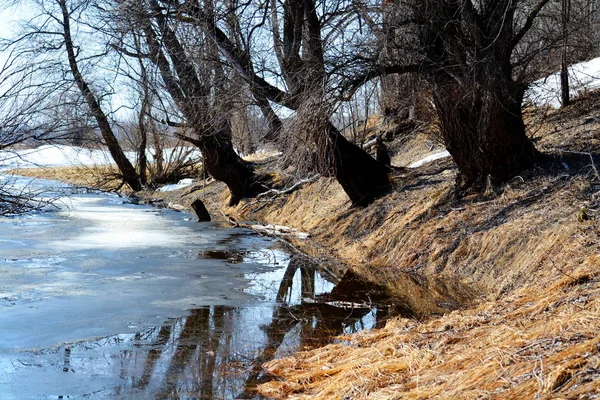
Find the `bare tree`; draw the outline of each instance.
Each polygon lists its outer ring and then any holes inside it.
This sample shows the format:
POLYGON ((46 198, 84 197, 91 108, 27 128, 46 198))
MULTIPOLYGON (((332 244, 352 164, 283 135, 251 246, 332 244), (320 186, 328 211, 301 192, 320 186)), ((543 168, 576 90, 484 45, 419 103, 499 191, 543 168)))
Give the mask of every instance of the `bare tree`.
MULTIPOLYGON (((81 92, 92 114, 96 120, 107 147, 112 157, 123 176, 123 180, 135 191, 142 189, 142 183, 139 175, 124 153, 113 131, 109 121, 100 104, 96 96, 83 76, 79 68, 76 52, 71 33, 71 11, 67 5, 66 0, 56 0, 62 15, 62 21, 58 21, 62 28, 62 36, 64 41, 64 45, 67 55, 70 71, 77 86, 81 92)), ((81 5, 76 5, 76 8, 81 7, 81 5)))
MULTIPOLYGON (((296 118, 301 120, 300 127, 307 133, 306 140, 300 142, 296 149, 307 148, 306 156, 297 157, 303 162, 312 161, 322 173, 328 173, 331 168, 337 180, 355 205, 366 205, 391 188, 387 167, 374 159, 364 151, 348 141, 331 121, 332 106, 328 101, 330 91, 323 41, 323 25, 328 18, 318 13, 317 4, 311 0, 287 0, 280 6, 276 3, 271 4, 271 30, 270 35, 277 57, 277 67, 285 84, 285 88, 271 83, 255 70, 253 58, 247 47, 241 48, 210 18, 202 7, 190 2, 178 3, 178 12, 196 23, 205 27, 206 31, 218 45, 232 69, 242 76, 255 94, 296 112, 296 118), (281 13, 283 17, 283 25, 279 24, 281 13)), ((258 24, 251 25, 250 32, 266 25, 267 17, 264 13, 258 24)))
MULTIPOLYGON (((30 71, 26 76, 27 87, 21 87, 19 96, 45 96, 44 101, 35 111, 35 119, 50 121, 53 116, 53 138, 68 132, 69 120, 57 112, 51 112, 51 106, 59 108, 76 99, 82 100, 84 108, 95 121, 104 143, 120 171, 123 181, 134 190, 141 190, 141 183, 135 169, 125 155, 113 131, 109 117, 103 108, 106 104, 105 97, 109 97, 109 91, 98 90, 108 81, 108 75, 96 82, 93 77, 94 65, 99 63, 108 55, 99 41, 89 41, 92 32, 97 32, 94 17, 89 3, 63 0, 40 3, 33 0, 28 5, 34 10, 22 24, 22 28, 19 34, 5 40, 4 47, 12 52, 21 72, 30 71), (84 35, 89 40, 83 44, 76 43, 79 35, 84 35), (79 92, 79 96, 72 96, 73 91, 79 92)), ((82 107, 78 103, 72 107, 82 107)))
MULTIPOLYGON (((57 132, 58 127, 54 120, 45 118, 45 114, 54 107, 49 98, 52 88, 41 84, 36 81, 37 71, 29 65, 23 65, 19 63, 18 54, 11 41, 1 39, 0 48, 4 56, 0 66, 0 164, 4 169, 17 167, 21 157, 17 149, 34 147, 46 141, 57 139, 62 132, 57 132)), ((5 174, 0 181, 0 216, 14 215, 42 209, 52 204, 52 199, 40 197, 41 191, 5 174)))
MULTIPOLYGON (((194 25, 181 27, 173 14, 175 11, 170 2, 161 3, 157 0, 133 3, 127 2, 119 3, 122 19, 135 22, 128 34, 140 33, 144 43, 144 53, 128 48, 127 35, 115 47, 128 56, 145 58, 153 63, 158 70, 164 86, 164 90, 172 99, 184 121, 166 121, 172 125, 186 125, 192 132, 191 136, 180 134, 181 138, 197 146, 201 150, 206 170, 216 179, 226 183, 231 193, 230 204, 235 205, 243 198, 252 196, 266 189, 263 178, 255 174, 250 164, 241 159, 234 149, 232 144, 230 118, 225 87, 227 79, 216 57, 212 43, 206 40, 208 34, 194 25)), ((211 18, 209 14, 205 18, 211 18)))
POLYGON ((403 52, 409 55, 410 63, 383 57, 381 52, 375 52, 368 72, 358 75, 347 87, 354 87, 367 79, 391 73, 416 73, 426 78, 431 87, 444 142, 459 168, 458 190, 482 190, 490 183, 500 183, 531 167, 541 158, 527 136, 521 112, 521 105, 526 88, 534 73, 531 69, 532 61, 550 44, 555 45, 557 38, 550 37, 545 43, 529 41, 542 12, 551 0, 527 1, 501 0, 462 0, 456 1, 434 0, 423 1, 405 0, 390 5, 399 15, 395 22, 402 36, 394 39, 403 52))

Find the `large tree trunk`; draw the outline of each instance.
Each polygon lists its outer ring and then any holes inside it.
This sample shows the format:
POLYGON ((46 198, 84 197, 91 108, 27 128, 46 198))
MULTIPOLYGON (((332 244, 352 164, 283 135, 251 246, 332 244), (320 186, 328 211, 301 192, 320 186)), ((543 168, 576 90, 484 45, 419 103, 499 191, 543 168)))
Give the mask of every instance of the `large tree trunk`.
POLYGON ((256 175, 250 165, 238 156, 234 149, 230 139, 224 135, 203 135, 198 142, 198 145, 204 158, 204 165, 210 175, 217 180, 224 182, 230 190, 231 195, 229 203, 230 206, 237 205, 241 199, 251 197, 266 190, 259 175, 256 175))
MULTIPOLYGON (((211 99, 211 90, 216 97, 224 95, 222 81, 214 82, 206 81, 207 76, 199 77, 194 64, 173 30, 157 1, 153 0, 149 2, 153 12, 152 16, 161 28, 159 33, 149 22, 143 26, 146 41, 152 55, 151 59, 158 67, 166 89, 174 100, 182 114, 187 120, 186 125, 194 130, 195 137, 179 136, 183 139, 198 146, 202 153, 207 172, 217 180, 224 182, 231 191, 230 205, 236 205, 242 198, 251 197, 264 190, 262 177, 256 174, 251 166, 240 158, 234 149, 231 140, 231 133, 227 115, 220 106, 226 109, 226 105, 220 104, 223 99, 211 99)), ((216 72, 211 66, 202 65, 217 75, 222 74, 220 70, 216 72)))
MULTIPOLYGON (((513 49, 524 31, 515 32, 514 16, 517 8, 516 3, 509 0, 485 0, 476 8, 471 1, 446 2, 432 0, 417 3, 416 14, 423 21, 422 40, 428 61, 428 77, 432 84, 435 103, 445 144, 459 169, 458 184, 459 191, 470 189, 477 191, 484 190, 488 182, 494 184, 504 182, 535 163, 538 153, 526 135, 521 109, 524 86, 514 80, 511 62, 513 49)), ((538 5, 536 13, 545 5, 543 0, 538 5)))
POLYGON ((471 189, 478 191, 485 189, 487 183, 500 183, 512 178, 520 172, 533 166, 538 154, 526 134, 521 111, 521 97, 517 90, 510 90, 514 85, 512 80, 493 79, 487 76, 473 85, 465 86, 452 81, 434 85, 434 99, 438 114, 442 133, 446 147, 458 166, 459 174, 457 181, 459 190, 471 189))
POLYGON ((391 188, 391 184, 388 175, 388 167, 377 161, 362 149, 350 142, 337 130, 333 124, 329 123, 328 128, 328 135, 332 147, 331 151, 334 159, 334 172, 336 180, 338 181, 354 205, 359 206, 366 206, 379 197, 387 193, 391 188))
POLYGON ((241 74, 257 95, 256 99, 270 125, 270 131, 278 133, 281 128, 281 121, 273 114, 267 99, 296 111, 308 108, 310 117, 318 121, 318 124, 308 124, 317 132, 310 139, 317 151, 331 156, 331 161, 319 166, 319 157, 314 156, 319 172, 328 173, 332 164, 336 178, 355 205, 366 205, 392 188, 387 167, 379 163, 363 150, 348 142, 330 122, 328 113, 324 112, 325 125, 321 125, 323 115, 315 115, 308 102, 317 100, 316 110, 323 107, 325 96, 325 64, 322 45, 320 21, 314 0, 286 0, 283 5, 283 26, 280 30, 277 7, 274 1, 272 17, 275 51, 286 83, 289 91, 284 91, 270 84, 254 71, 249 53, 240 49, 198 6, 190 9, 196 18, 208 27, 211 35, 237 72, 241 74))
POLYGON ((198 147, 202 154, 206 171, 215 179, 224 182, 229 189, 231 194, 229 205, 234 206, 238 204, 241 199, 251 197, 267 190, 266 182, 266 178, 255 173, 250 163, 243 160, 235 151, 232 143, 228 124, 224 122, 219 129, 213 130, 214 134, 198 133, 197 135, 198 139, 185 136, 179 136, 184 140, 188 141, 198 147))

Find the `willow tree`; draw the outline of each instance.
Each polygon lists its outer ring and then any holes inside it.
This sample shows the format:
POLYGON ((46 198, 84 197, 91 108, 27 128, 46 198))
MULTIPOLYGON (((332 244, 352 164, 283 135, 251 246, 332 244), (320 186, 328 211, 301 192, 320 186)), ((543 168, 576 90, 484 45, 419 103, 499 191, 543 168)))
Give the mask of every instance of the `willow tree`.
POLYGON ((538 153, 527 136, 521 110, 526 83, 516 79, 513 69, 513 54, 520 41, 531 27, 536 16, 549 0, 540 1, 522 23, 517 15, 527 3, 511 0, 483 0, 473 4, 470 0, 453 1, 432 0, 419 2, 414 5, 415 18, 421 23, 421 38, 427 61, 426 74, 432 84, 435 103, 445 144, 457 165, 460 172, 459 187, 481 189, 490 181, 495 182, 504 182, 524 170, 532 167, 538 158, 538 153))
MULTIPOLYGON (((277 6, 273 7, 273 28, 275 49, 281 70, 292 97, 303 108, 309 108, 309 112, 315 114, 311 120, 317 122, 314 139, 317 145, 322 148, 326 160, 331 160, 335 177, 351 200, 356 205, 366 205, 389 190, 391 186, 388 176, 388 167, 373 158, 362 149, 347 140, 331 120, 331 111, 314 103, 327 103, 327 90, 331 90, 329 72, 327 67, 323 34, 325 20, 323 15, 319 15, 317 4, 314 0, 286 0, 283 4, 283 26, 278 27, 277 6)), ((345 2, 337 2, 338 7, 343 6, 345 2)))
MULTIPOLYGON (((287 0, 280 4, 273 1, 269 7, 257 8, 252 11, 263 10, 262 18, 251 18, 247 31, 251 33, 264 28, 261 45, 270 40, 274 49, 276 64, 272 63, 272 53, 257 62, 257 55, 262 52, 252 48, 252 37, 246 37, 247 46, 241 47, 229 33, 211 18, 200 2, 171 3, 177 10, 180 20, 202 26, 218 46, 232 70, 241 76, 259 97, 297 112, 295 118, 304 117, 308 119, 303 128, 309 131, 308 139, 299 144, 306 150, 303 156, 296 156, 300 163, 315 162, 319 171, 325 173, 332 172, 354 205, 365 206, 390 190, 391 186, 387 167, 376 160, 362 149, 347 140, 331 120, 330 93, 335 91, 330 76, 331 60, 327 55, 327 42, 322 31, 333 29, 328 24, 331 16, 320 13, 315 0, 287 0), (267 64, 276 70, 275 74, 271 71, 256 72, 255 64, 267 64), (283 85, 276 85, 267 79, 266 75, 283 77, 283 85), (267 11, 272 15, 267 18, 267 11)), ((340 1, 332 9, 341 9, 344 2, 340 1)), ((293 136, 299 132, 290 132, 293 136)))
MULTIPOLYGON (((113 19, 120 21, 121 34, 120 43, 113 43, 114 47, 127 56, 147 59, 154 66, 162 81, 163 87, 155 90, 169 94, 183 121, 167 122, 177 126, 185 126, 190 133, 186 134, 180 133, 179 137, 197 146, 201 151, 205 168, 210 175, 227 185, 231 193, 230 205, 236 205, 242 198, 251 197, 266 189, 263 177, 255 173, 251 165, 240 158, 234 149, 232 142, 228 97, 232 93, 227 89, 228 79, 220 64, 214 43, 206 38, 210 36, 197 26, 181 24, 175 12, 174 4, 157 0, 120 2, 117 9, 119 15, 113 19), (134 34, 143 45, 142 51, 131 46, 130 36, 134 34)), ((206 1, 207 8, 211 8, 210 2, 206 1)))
POLYGON ((532 61, 549 46, 558 42, 557 38, 547 37, 532 40, 543 10, 551 0, 400 0, 383 4, 383 12, 394 13, 394 20, 386 34, 394 36, 392 40, 399 56, 394 59, 384 56, 382 49, 372 55, 369 69, 349 80, 348 87, 354 87, 366 79, 392 73, 417 73, 430 84, 444 143, 457 165, 459 172, 457 182, 459 191, 471 190, 480 191, 490 184, 501 183, 534 166, 541 157, 527 136, 521 109, 525 91, 535 73, 531 69, 532 61))

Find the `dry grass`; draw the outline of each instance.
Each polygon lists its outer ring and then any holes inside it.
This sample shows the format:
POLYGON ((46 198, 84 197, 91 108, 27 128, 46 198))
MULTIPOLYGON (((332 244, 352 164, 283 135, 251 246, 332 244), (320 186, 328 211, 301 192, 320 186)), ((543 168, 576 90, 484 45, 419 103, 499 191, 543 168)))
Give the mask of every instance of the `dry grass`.
POLYGON ((72 184, 78 186, 93 187, 108 190, 115 190, 120 186, 122 181, 119 177, 119 172, 116 166, 92 166, 88 167, 84 166, 70 167, 36 168, 24 168, 7 171, 7 173, 36 178, 60 181, 72 184))
POLYGON ((263 394, 276 398, 321 399, 423 399, 427 398, 468 399, 596 398, 600 393, 600 339, 597 335, 600 324, 600 286, 597 278, 599 258, 592 256, 569 277, 562 278, 548 288, 529 287, 497 301, 486 302, 471 310, 456 311, 437 319, 422 323, 405 319, 392 320, 384 329, 343 338, 344 342, 269 363, 265 367, 285 380, 264 384, 261 389, 263 394))
MULTIPOLYGON (((550 398, 573 399, 600 398, 600 227, 596 217, 600 211, 600 196, 589 158, 573 157, 562 160, 571 166, 568 172, 560 165, 551 171, 538 170, 514 179, 494 194, 457 200, 451 194, 456 171, 450 160, 441 160, 414 171, 396 174, 396 190, 365 209, 353 209, 338 184, 324 177, 289 195, 279 197, 268 203, 252 201, 224 210, 228 215, 290 226, 312 234, 314 240, 298 244, 312 255, 332 257, 351 265, 358 274, 383 285, 421 320, 400 318, 390 321, 385 328, 342 338, 338 343, 268 363, 265 367, 281 379, 260 386, 262 394, 275 398, 314 399, 517 399, 550 398)), ((533 113, 528 117, 540 148, 600 152, 600 140, 592 140, 600 129, 600 101, 579 101, 567 110, 545 114, 533 113)), ((224 184, 214 183, 186 189, 179 197, 183 203, 202 197, 212 214, 217 214, 226 200, 224 184)), ((408 164, 430 150, 428 143, 395 158, 397 166, 408 164)))
MULTIPOLYGON (((463 399, 600 398, 600 283, 600 228, 595 217, 599 203, 592 167, 583 160, 571 159, 569 174, 559 168, 549 173, 539 170, 512 181, 493 196, 453 200, 451 190, 455 171, 448 160, 396 178, 398 190, 363 210, 351 209, 337 186, 324 179, 298 193, 260 210, 261 218, 311 232, 322 246, 313 250, 343 259, 362 275, 383 284, 424 319, 420 321, 399 318, 388 323, 384 329, 341 338, 339 343, 268 363, 265 367, 281 379, 261 386, 261 393, 272 398, 320 399, 463 399), (445 312, 442 317, 425 317, 445 312)), ((581 150, 580 137, 582 130, 598 129, 600 124, 590 125, 589 116, 600 115, 600 106, 584 111, 569 109, 538 120, 539 147, 581 150), (558 134, 555 123, 558 119, 564 122, 558 134)))

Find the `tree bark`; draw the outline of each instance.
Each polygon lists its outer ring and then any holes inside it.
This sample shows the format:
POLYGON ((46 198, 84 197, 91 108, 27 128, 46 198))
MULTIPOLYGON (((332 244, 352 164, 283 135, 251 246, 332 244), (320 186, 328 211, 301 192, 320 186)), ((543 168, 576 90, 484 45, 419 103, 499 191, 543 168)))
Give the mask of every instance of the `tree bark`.
POLYGON ((263 178, 255 174, 250 164, 246 162, 235 152, 227 126, 220 129, 219 134, 209 135, 200 135, 199 139, 196 143, 200 149, 204 159, 204 164, 207 171, 214 179, 224 182, 230 191, 231 195, 229 205, 234 206, 238 204, 241 199, 252 197, 268 189, 263 178))
MULTIPOLYGON (((473 91, 458 85, 450 84, 448 85, 437 85, 434 90, 434 99, 445 144, 457 165, 459 170, 459 176, 457 180, 459 190, 472 189, 476 191, 484 190, 489 180, 493 183, 503 182, 515 176, 520 172, 533 166, 539 155, 527 137, 521 113, 521 104, 519 100, 506 98, 495 88, 481 89, 481 91, 473 91)), ((501 81, 493 84, 499 86, 504 85, 501 81)))
POLYGON ((211 90, 216 90, 216 96, 222 95, 218 85, 210 89, 211 82, 201 81, 197 74, 193 63, 175 33, 168 24, 168 20, 156 0, 150 0, 152 15, 143 27, 146 40, 152 56, 151 60, 157 65, 166 88, 194 133, 194 137, 179 136, 183 139, 197 146, 201 151, 207 172, 217 180, 224 182, 231 192, 230 205, 237 205, 242 198, 251 197, 267 189, 263 184, 264 179, 256 174, 250 164, 241 159, 234 149, 231 140, 231 133, 225 108, 218 107, 221 99, 213 100, 217 104, 211 104, 211 90), (153 17, 161 28, 160 37, 150 22, 153 17))
POLYGON ((363 150, 346 139, 332 123, 329 123, 327 128, 331 149, 334 159, 334 172, 336 180, 338 181, 354 205, 362 207, 369 205, 377 198, 387 193, 391 188, 391 184, 388 175, 388 167, 376 160, 363 150))
POLYGON ((284 3, 283 52, 283 62, 281 67, 293 97, 306 107, 320 114, 314 121, 323 121, 326 137, 323 136, 319 127, 315 127, 314 140, 317 148, 323 147, 324 158, 331 163, 319 163, 321 169, 327 170, 331 165, 336 179, 355 206, 366 206, 390 190, 391 186, 387 167, 373 158, 364 150, 349 142, 333 124, 330 119, 329 110, 320 104, 326 100, 325 87, 326 77, 323 44, 321 36, 321 23, 317 14, 316 4, 314 0, 288 0, 284 3), (317 104, 311 105, 316 100, 317 104))
MULTIPOLYGON (((446 2, 431 0, 419 5, 421 14, 417 14, 423 21, 422 38, 429 64, 426 69, 428 78, 432 84, 435 104, 445 145, 458 166, 459 174, 457 181, 459 192, 467 190, 483 191, 488 183, 497 184, 512 178, 520 172, 533 166, 539 155, 527 136, 521 112, 524 86, 513 80, 511 60, 516 38, 523 36, 527 25, 515 34, 514 29, 514 14, 517 6, 509 0, 485 1, 481 9, 476 9, 470 1, 446 2)), ((546 0, 542 0, 531 15, 539 12, 546 0)))
MULTIPOLYGON (((145 185, 148 183, 147 171, 148 167, 148 162, 146 153, 147 149, 148 135, 147 122, 147 118, 151 111, 151 105, 150 83, 145 64, 141 59, 139 59, 140 75, 140 91, 141 103, 138 115, 139 144, 138 149, 138 169, 141 182, 145 185)), ((138 38, 134 38, 137 51, 141 51, 138 38)))
MULTIPOLYGON (((283 5, 283 38, 279 37, 277 11, 273 9, 276 52, 283 76, 288 87, 287 92, 269 83, 255 72, 249 52, 239 47, 224 31, 220 29, 203 9, 194 3, 186 3, 181 9, 181 14, 189 13, 197 21, 206 28, 206 32, 218 45, 222 53, 228 60, 233 68, 250 86, 260 107, 270 124, 270 131, 276 133, 281 129, 281 121, 271 110, 268 100, 293 110, 298 111, 316 98, 321 109, 325 98, 325 68, 319 19, 314 0, 286 0, 283 5)), ((348 142, 332 124, 329 120, 327 112, 314 116, 310 116, 325 123, 314 128, 316 132, 313 142, 318 151, 329 154, 336 179, 342 186, 354 204, 365 205, 386 192, 391 186, 386 167, 379 163, 367 153, 348 142)), ((176 86, 176 81, 163 77, 167 87, 176 86)), ((252 193, 256 187, 255 183, 239 191, 252 193)), ((160 56, 153 56, 162 72, 160 56)), ((169 40, 165 37, 164 43, 167 47, 169 40)), ((235 188, 244 186, 231 183, 235 188)), ((164 22, 158 21, 160 26, 165 26, 164 22)), ((180 101, 185 102, 184 95, 180 101)))

